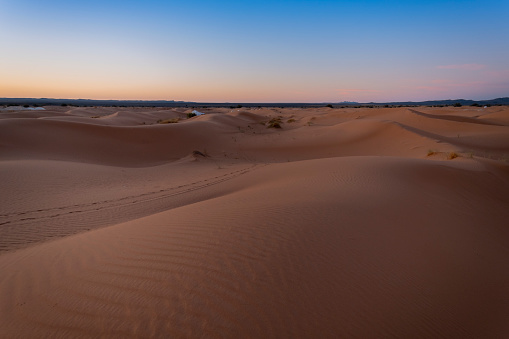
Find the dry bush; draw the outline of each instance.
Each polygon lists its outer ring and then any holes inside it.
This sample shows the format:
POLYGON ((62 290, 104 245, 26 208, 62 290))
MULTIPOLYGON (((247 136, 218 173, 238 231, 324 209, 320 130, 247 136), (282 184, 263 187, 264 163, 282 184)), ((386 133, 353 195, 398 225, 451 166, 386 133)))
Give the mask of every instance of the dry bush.
POLYGON ((281 119, 279 116, 278 118, 274 118, 270 120, 267 124, 267 127, 270 128, 282 128, 280 124, 281 124, 281 119))
POLYGON ((174 119, 158 120, 157 123, 159 124, 163 124, 178 123, 180 119, 178 118, 172 118, 174 119))
POLYGON ((456 158, 460 156, 455 152, 450 152, 448 155, 448 160, 451 160, 456 158))

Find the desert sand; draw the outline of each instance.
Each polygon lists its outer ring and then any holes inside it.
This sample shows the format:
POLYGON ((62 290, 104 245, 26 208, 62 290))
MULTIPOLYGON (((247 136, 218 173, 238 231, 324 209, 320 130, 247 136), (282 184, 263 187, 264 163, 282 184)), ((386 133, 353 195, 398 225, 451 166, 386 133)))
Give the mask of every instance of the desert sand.
POLYGON ((317 108, 219 108, 197 109, 205 115, 186 118, 193 108, 86 108, 49 106, 37 111, 0 111, 0 338, 70 338, 127 337, 152 338, 509 338, 509 107, 317 108), (271 121, 282 128, 270 128, 271 121))

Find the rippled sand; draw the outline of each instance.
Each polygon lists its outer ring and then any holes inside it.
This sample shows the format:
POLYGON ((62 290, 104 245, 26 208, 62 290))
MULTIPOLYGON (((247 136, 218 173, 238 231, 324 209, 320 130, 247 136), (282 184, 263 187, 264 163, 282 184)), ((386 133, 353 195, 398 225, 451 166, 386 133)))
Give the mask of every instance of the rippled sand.
POLYGON ((0 323, 0 338, 73 337, 101 337, 353 338, 503 338, 509 336, 509 107, 341 109, 199 109, 206 115, 186 119, 192 109, 47 107, 44 111, 0 112, 0 323), (281 129, 267 127, 271 119, 277 119, 281 129))

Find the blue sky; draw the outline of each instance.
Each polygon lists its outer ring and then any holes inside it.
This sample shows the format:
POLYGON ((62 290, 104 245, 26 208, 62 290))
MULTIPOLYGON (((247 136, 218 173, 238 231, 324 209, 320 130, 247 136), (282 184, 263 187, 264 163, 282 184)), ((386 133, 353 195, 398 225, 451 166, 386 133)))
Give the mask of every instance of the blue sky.
POLYGON ((166 99, 220 102, 295 102, 384 101, 469 98, 486 99, 509 95, 509 19, 509 1, 255 1, 70 1, 0 0, 0 97, 39 97, 119 99, 166 99))

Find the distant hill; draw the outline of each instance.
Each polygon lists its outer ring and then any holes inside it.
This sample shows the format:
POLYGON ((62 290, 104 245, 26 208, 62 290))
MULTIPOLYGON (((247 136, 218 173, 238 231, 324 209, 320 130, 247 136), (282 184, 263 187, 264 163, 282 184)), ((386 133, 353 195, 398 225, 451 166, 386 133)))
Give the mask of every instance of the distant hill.
POLYGON ((151 106, 156 106, 161 107, 167 106, 182 105, 182 102, 178 102, 173 100, 158 100, 154 101, 134 100, 105 100, 83 99, 64 99, 42 98, 0 98, 0 105, 37 105, 41 106, 54 105, 63 105, 86 106, 128 106, 132 107, 151 106))
POLYGON ((459 103, 466 106, 471 105, 476 103, 480 105, 509 105, 509 97, 503 97, 505 98, 500 98, 488 100, 472 100, 466 99, 444 100, 438 100, 415 102, 408 101, 406 102, 399 102, 379 103, 374 104, 376 105, 409 105, 429 106, 440 105, 453 105, 459 103))
POLYGON ((189 102, 169 100, 105 100, 83 99, 63 99, 41 98, 0 98, 0 105, 18 105, 41 106, 55 105, 90 106, 149 107, 178 107, 187 106, 192 107, 196 106, 227 107, 237 108, 242 106, 249 107, 321 107, 327 104, 335 106, 383 106, 387 105, 394 106, 422 106, 453 105, 457 103, 465 106, 474 104, 483 105, 509 105, 509 97, 505 97, 488 100, 470 100, 466 99, 446 100, 438 100, 415 102, 409 101, 401 102, 363 103, 352 102, 326 103, 215 103, 189 102))

